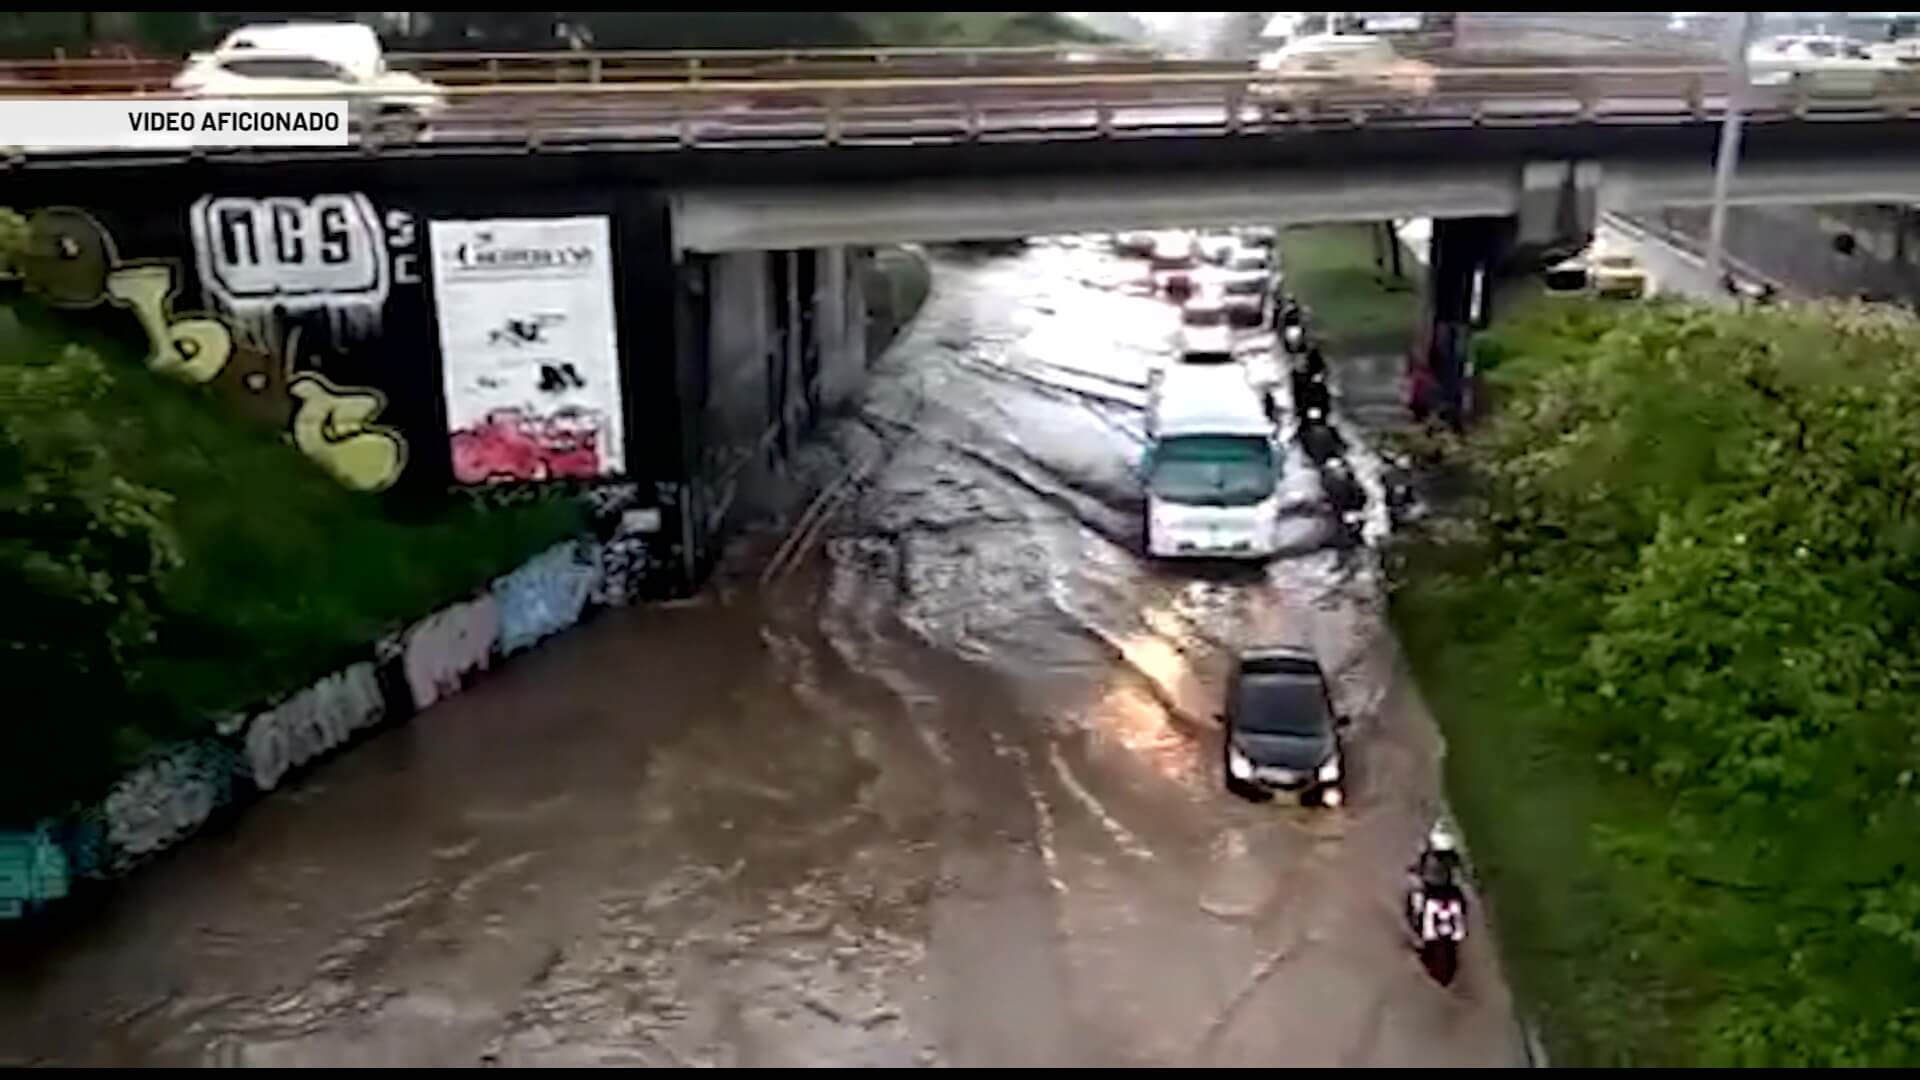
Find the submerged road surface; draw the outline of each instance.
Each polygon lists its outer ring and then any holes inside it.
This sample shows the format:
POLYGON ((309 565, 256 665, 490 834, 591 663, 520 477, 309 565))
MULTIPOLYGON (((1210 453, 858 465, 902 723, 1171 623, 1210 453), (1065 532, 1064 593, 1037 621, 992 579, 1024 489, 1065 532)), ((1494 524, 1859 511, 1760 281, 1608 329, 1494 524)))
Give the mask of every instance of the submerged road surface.
POLYGON ((760 588, 758 571, 733 573, 697 604, 608 615, 512 664, 489 681, 327 765, 301 785, 127 882, 103 906, 33 948, 9 950, 0 986, 0 1064, 1505 1065, 1521 1059, 1510 1003, 1482 923, 1454 987, 1439 989, 1421 973, 1396 915, 1403 870, 1437 801, 1437 740, 1384 632, 1367 560, 1332 549, 1304 459, 1289 479, 1302 493, 1291 554, 1262 569, 1154 567, 1139 556, 1139 396, 1174 316, 1132 284, 1141 268, 1070 240, 1002 258, 940 261, 933 300, 835 442, 876 465, 791 572, 760 588), (1352 805, 1332 812, 1247 803, 1223 792, 1214 703, 1226 650, 1257 638, 1311 643, 1335 678, 1339 705, 1354 716, 1352 805))

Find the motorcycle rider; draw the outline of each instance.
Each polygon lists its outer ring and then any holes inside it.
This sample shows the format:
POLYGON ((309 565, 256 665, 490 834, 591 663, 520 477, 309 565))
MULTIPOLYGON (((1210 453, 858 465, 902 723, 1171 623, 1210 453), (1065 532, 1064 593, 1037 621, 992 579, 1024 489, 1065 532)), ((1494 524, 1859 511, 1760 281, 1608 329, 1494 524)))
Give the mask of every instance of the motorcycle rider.
POLYGON ((1305 421, 1313 423, 1324 422, 1331 406, 1327 364, 1318 346, 1308 346, 1303 363, 1292 371, 1290 381, 1296 412, 1305 421))
POLYGON ((1463 867, 1457 839, 1444 821, 1437 821, 1429 831, 1424 844, 1413 865, 1408 868, 1412 881, 1409 903, 1410 915, 1416 922, 1428 899, 1460 899, 1462 894, 1460 883, 1463 867))
POLYGON ((1306 317, 1304 309, 1297 299, 1288 295, 1276 311, 1275 320, 1282 346, 1288 353, 1299 353, 1306 344, 1306 317))

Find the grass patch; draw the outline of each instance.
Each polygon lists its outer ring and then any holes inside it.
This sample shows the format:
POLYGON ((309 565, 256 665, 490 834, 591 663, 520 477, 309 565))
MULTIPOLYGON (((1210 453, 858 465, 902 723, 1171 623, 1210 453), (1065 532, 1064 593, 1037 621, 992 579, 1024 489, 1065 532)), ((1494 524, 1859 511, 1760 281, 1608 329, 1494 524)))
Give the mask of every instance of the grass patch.
POLYGON ((1421 315, 1421 299, 1418 287, 1419 264, 1403 252, 1404 278, 1394 278, 1375 255, 1380 249, 1378 226, 1358 224, 1287 227, 1279 233, 1276 246, 1287 288, 1309 308, 1316 329, 1337 352, 1402 353, 1414 342, 1421 315))
POLYGON ((1444 553, 1415 551, 1409 557, 1410 584, 1395 593, 1392 609, 1394 623, 1425 697, 1446 738, 1445 780, 1450 802, 1470 838, 1477 882, 1493 906, 1505 968, 1527 1015, 1537 1023, 1554 1065, 1642 1065, 1683 1061, 1692 998, 1704 972, 1689 970, 1686 948, 1646 915, 1654 910, 1638 877, 1598 855, 1590 842, 1596 829, 1657 827, 1658 811, 1638 792, 1620 790, 1569 732, 1554 705, 1537 688, 1537 672, 1569 658, 1550 654, 1568 639, 1544 629, 1552 617, 1539 601, 1488 576, 1472 580, 1447 577, 1437 570, 1444 553))
MULTIPOLYGON (((190 386, 146 370, 143 349, 120 333, 119 320, 80 319, 23 302, 0 310, 0 356, 52 358, 66 343, 77 340, 99 354, 112 378, 104 393, 84 406, 115 477, 169 496, 163 515, 182 559, 160 581, 154 641, 130 655, 126 681, 139 700, 111 721, 120 755, 134 757, 153 740, 196 730, 211 713, 245 708, 304 686, 377 638, 473 589, 584 524, 575 499, 553 493, 511 505, 487 506, 474 497, 448 497, 442 505, 408 506, 404 521, 394 516, 398 502, 345 489, 276 433, 247 424, 203 387, 190 386)), ((34 401, 0 400, 0 426, 21 421, 9 411, 35 408, 34 401)), ((7 767, 35 769, 47 763, 12 760, 7 767)))
POLYGON ((1560 1065, 1893 1065, 1920 1061, 1920 1011, 1909 1003, 1920 974, 1920 799, 1910 751, 1920 732, 1920 522, 1910 496, 1920 474, 1920 323, 1906 313, 1847 304, 1742 311, 1674 302, 1622 305, 1562 299, 1517 307, 1488 338, 1502 411, 1453 452, 1479 479, 1439 532, 1406 547, 1393 599, 1394 622, 1448 742, 1447 790, 1468 831, 1512 979, 1560 1065))

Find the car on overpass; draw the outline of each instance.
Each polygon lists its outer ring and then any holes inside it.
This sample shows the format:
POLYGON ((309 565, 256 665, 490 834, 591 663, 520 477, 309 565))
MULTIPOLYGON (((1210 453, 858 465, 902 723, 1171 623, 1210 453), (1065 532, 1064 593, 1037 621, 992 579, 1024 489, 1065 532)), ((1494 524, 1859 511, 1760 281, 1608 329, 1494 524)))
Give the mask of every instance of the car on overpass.
POLYGON ((1864 43, 1839 35, 1808 34, 1778 36, 1754 44, 1747 54, 1751 81, 1756 86, 1798 85, 1816 95, 1870 96, 1879 90, 1888 74, 1902 70, 1897 60, 1875 57, 1864 43))
POLYGON ((1342 100, 1419 99, 1432 95, 1436 82, 1433 65, 1401 56, 1386 37, 1362 34, 1316 34, 1297 38, 1260 56, 1256 66, 1262 74, 1276 77, 1254 83, 1254 96, 1272 104, 1306 100, 1336 103, 1342 100))
POLYGON ((211 51, 194 53, 172 81, 172 88, 188 96, 224 98, 348 98, 352 103, 355 122, 363 126, 374 123, 415 136, 444 111, 446 99, 441 87, 415 75, 388 69, 377 37, 370 28, 358 24, 290 23, 243 27, 232 32, 211 51))

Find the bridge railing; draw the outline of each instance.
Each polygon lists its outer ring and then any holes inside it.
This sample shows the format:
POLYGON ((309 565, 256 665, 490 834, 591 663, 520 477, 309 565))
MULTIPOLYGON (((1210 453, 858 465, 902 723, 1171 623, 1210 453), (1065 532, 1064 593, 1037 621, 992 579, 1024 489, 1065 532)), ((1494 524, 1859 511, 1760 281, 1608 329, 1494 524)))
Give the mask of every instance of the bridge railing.
POLYGON ((752 78, 859 77, 867 75, 897 77, 915 74, 955 74, 981 70, 998 71, 1066 63, 1094 66, 1115 63, 1150 63, 1156 54, 1150 47, 1042 45, 1038 46, 737 49, 397 53, 388 55, 388 65, 448 84, 493 85, 512 83, 591 83, 637 81, 697 82, 752 78))
MULTIPOLYGON (((397 52, 385 56, 390 69, 416 74, 445 85, 468 86, 646 82, 694 83, 717 80, 965 74, 969 72, 1032 73, 1065 63, 1089 71, 1111 70, 1117 65, 1148 69, 1157 65, 1155 49, 1130 46, 1037 45, 1033 46, 648 50, 397 52)), ((184 61, 159 57, 58 57, 0 60, 0 94, 165 93, 184 61)))
MULTIPOLYGON (((1726 103, 1726 74, 1713 67, 1436 69, 1416 65, 1369 77, 1187 73, 1084 73, 811 79, 736 79, 447 86, 444 105, 423 134, 368 124, 361 141, 369 150, 418 143, 540 145, 582 143, 664 147, 1047 138, 1063 139, 1207 133, 1234 134, 1373 125, 1429 127, 1670 122, 1699 122, 1719 115, 1726 103)), ((1920 73, 1900 73, 1867 93, 1850 96, 1823 94, 1805 82, 1749 90, 1749 108, 1756 123, 1782 119, 1837 120, 1920 116, 1920 73)), ((378 103, 378 92, 355 93, 369 114, 378 103)))

